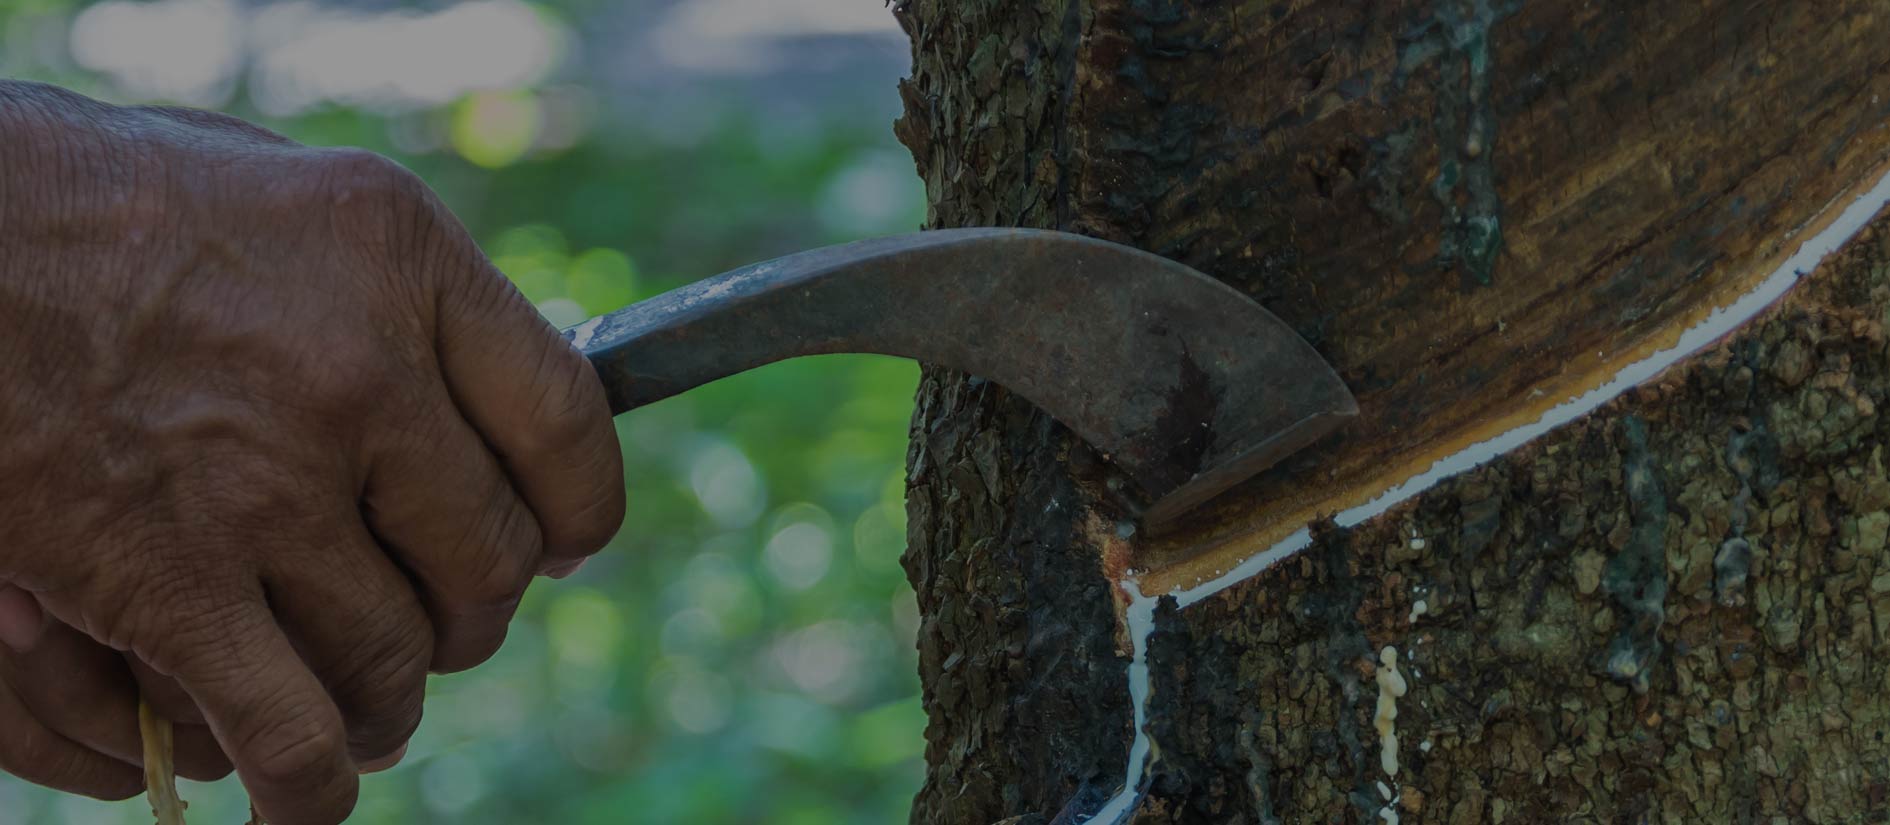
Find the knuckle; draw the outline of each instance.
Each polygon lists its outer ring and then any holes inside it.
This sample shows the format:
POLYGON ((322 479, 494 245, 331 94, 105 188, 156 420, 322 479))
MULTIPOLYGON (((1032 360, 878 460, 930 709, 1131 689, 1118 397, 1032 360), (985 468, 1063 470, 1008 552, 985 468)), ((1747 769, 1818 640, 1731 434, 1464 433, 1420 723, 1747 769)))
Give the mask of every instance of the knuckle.
POLYGON ((458 591, 448 594, 449 606, 439 631, 442 641, 433 668, 448 672, 467 669, 488 660, 502 645, 507 627, 537 570, 542 553, 542 537, 531 514, 522 504, 509 498, 509 491, 500 489, 493 506, 486 507, 486 524, 475 531, 474 545, 463 548, 468 557, 479 560, 466 568, 470 572, 458 585, 458 591))
POLYGON ((406 630, 397 632, 359 667, 352 678, 358 697, 346 710, 350 731, 350 750, 357 755, 371 757, 383 756, 411 738, 419 726, 423 711, 425 677, 434 652, 429 633, 422 620, 420 631, 406 630))
POLYGON ((590 554, 600 550, 613 539, 621 527, 628 506, 623 486, 620 454, 613 450, 600 450, 590 461, 586 477, 592 489, 570 513, 554 526, 548 525, 545 532, 556 535, 555 541, 549 534, 547 538, 548 553, 562 557, 590 554))
POLYGON ((412 173, 395 161, 381 154, 357 148, 335 148, 320 151, 321 164, 332 191, 338 199, 352 200, 350 194, 361 193, 381 197, 406 197, 414 194, 417 182, 412 173))
POLYGON ((431 667, 435 672, 448 673, 469 669, 489 659, 502 646, 508 625, 536 571, 542 554, 542 538, 530 513, 522 504, 507 498, 509 491, 501 487, 484 513, 494 514, 481 519, 486 523, 474 528, 462 544, 460 558, 468 561, 458 568, 468 572, 456 581, 442 583, 437 632, 439 639, 431 667))
MULTIPOLYGON (((341 247, 367 256, 355 263, 375 269, 385 269, 395 261, 395 253, 406 248, 411 238, 428 233, 437 219, 437 210, 424 184, 408 170, 382 155, 359 149, 344 148, 319 151, 315 177, 341 247)), ((307 208, 306 202, 292 205, 307 208)))
POLYGON ((538 374, 543 380, 530 412, 534 456, 558 458, 599 447, 600 433, 610 430, 610 419, 607 401, 599 378, 583 356, 560 340, 547 346, 538 374))
POLYGON ((100 602, 101 638, 111 647, 132 652, 166 675, 197 666, 209 656, 225 652, 225 634, 230 630, 225 621, 238 621, 216 597, 214 585, 192 575, 190 568, 159 559, 122 580, 118 586, 108 588, 100 602))
POLYGON ((260 727, 242 746, 241 752, 247 754, 257 779, 278 786, 320 785, 329 780, 344 743, 328 727, 321 724, 313 713, 305 710, 280 713, 275 719, 260 727))
POLYGON ((255 676, 253 663, 248 663, 237 647, 237 639, 254 638, 254 619, 216 599, 196 598, 197 604, 184 605, 174 602, 136 608, 127 612, 135 628, 130 634, 133 641, 127 648, 159 674, 197 682, 239 683, 255 676))
POLYGON ((335 328, 316 333, 307 356, 299 362, 296 378, 301 388, 300 402, 315 414, 330 422, 355 422, 377 411, 406 411, 411 405, 403 403, 414 379, 414 371, 399 362, 393 354, 400 350, 400 343, 393 336, 368 333, 352 328, 335 328))
MULTIPOLYGON (((231 575, 218 576, 208 566, 210 559, 231 560, 253 555, 252 543, 280 535, 286 525, 309 526, 308 501, 321 494, 320 483, 306 462, 275 460, 233 452, 215 457, 176 492, 174 506, 175 530, 168 540, 167 559, 179 580, 165 583, 168 587, 185 587, 199 598, 191 605, 206 612, 219 607, 215 597, 229 593, 231 575)), ((152 601, 162 601, 169 591, 146 587, 152 601)), ((188 449, 188 435, 176 439, 178 449, 188 449)), ((199 443, 217 436, 208 433, 199 443)))
POLYGON ((353 270, 364 286, 392 304, 420 314, 432 311, 441 296, 469 293, 466 274, 488 268, 481 253, 446 206, 418 176, 385 156, 358 149, 323 150, 318 175, 326 202, 335 252, 353 270))
POLYGON ((538 560, 543 551, 542 536, 530 511, 511 496, 510 490, 502 484, 496 484, 491 503, 482 511, 488 514, 485 525, 473 533, 475 546, 466 548, 467 553, 483 560, 462 595, 474 610, 484 615, 501 614, 508 617, 517 606, 535 573, 538 560))
POLYGON ((385 684, 395 689, 406 690, 418 688, 424 680, 424 665, 430 654, 433 644, 431 630, 422 613, 415 608, 412 616, 393 617, 381 616, 376 619, 377 626, 384 628, 381 642, 369 651, 369 664, 363 676, 372 684, 385 684))
MULTIPOLYGON (((521 562, 520 556, 501 547, 492 551, 497 558, 489 565, 484 573, 474 578, 466 595, 470 610, 476 616, 509 619, 519 604, 533 574, 535 565, 521 562)), ((529 556, 535 561, 540 553, 532 552, 529 556)))

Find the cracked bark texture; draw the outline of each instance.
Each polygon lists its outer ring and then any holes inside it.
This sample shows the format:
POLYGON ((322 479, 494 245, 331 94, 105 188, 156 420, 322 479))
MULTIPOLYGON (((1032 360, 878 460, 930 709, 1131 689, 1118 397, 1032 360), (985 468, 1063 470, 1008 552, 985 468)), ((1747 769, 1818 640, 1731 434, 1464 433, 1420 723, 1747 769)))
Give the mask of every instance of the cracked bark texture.
MULTIPOLYGON (((1097 503, 1104 470, 1088 450, 1027 404, 976 378, 928 368, 920 386, 909 465, 907 569, 920 596, 929 775, 912 811, 915 823, 1075 822, 1120 785, 1131 733, 1126 650, 1106 569, 1186 566, 1282 512, 1471 433, 1514 403, 1625 359, 1706 306, 1748 285, 1795 242, 1792 233, 1890 151, 1890 11, 1877 0, 1814 3, 1519 0, 908 0, 896 9, 914 44, 899 132, 927 184, 930 226, 1021 225, 1081 231, 1173 257, 1241 289, 1301 331, 1355 388, 1363 413, 1356 427, 1205 509, 1179 538, 1145 540, 1097 503)), ((1144 822, 1362 821, 1378 815, 1380 778, 1407 812, 1457 821, 1639 820, 1719 814, 1866 819, 1883 805, 1876 658, 1881 630, 1854 606, 1874 577, 1890 506, 1857 477, 1883 478, 1872 388, 1882 364, 1881 231, 1847 276, 1826 275, 1741 351, 1702 358, 1663 382, 1347 535, 1335 531, 1264 577, 1162 619, 1154 643, 1156 760, 1144 822), (1373 661, 1384 644, 1417 650, 1399 708, 1405 770, 1396 780, 1378 773, 1373 661), (1417 597, 1430 607, 1414 631, 1404 624, 1417 597)))
POLYGON ((1376 784, 1387 783, 1406 822, 1883 822, 1890 813, 1890 611, 1890 421, 1878 412, 1890 403, 1890 212, 1772 309, 1734 336, 1584 418, 1352 530, 1323 529, 1307 551, 1188 610, 1161 610, 1151 652, 1156 773, 1136 823, 1371 821, 1387 804, 1376 784), (1396 702, 1400 771, 1384 773, 1374 721, 1376 655, 1391 646, 1410 691, 1396 702))

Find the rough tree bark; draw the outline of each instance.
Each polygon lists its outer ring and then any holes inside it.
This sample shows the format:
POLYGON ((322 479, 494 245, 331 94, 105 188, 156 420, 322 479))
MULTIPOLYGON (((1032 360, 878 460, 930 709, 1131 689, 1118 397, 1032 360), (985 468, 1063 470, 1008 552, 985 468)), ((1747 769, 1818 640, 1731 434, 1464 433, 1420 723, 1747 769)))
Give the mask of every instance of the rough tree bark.
MULTIPOLYGON (((1106 468, 1030 406, 977 379, 929 368, 920 389, 909 462, 909 573, 920 596, 929 770, 914 822, 1077 822, 1122 784, 1133 732, 1120 578, 1134 567, 1146 592, 1190 585, 1349 505, 1610 376, 1761 278, 1890 156, 1890 7, 1880 0, 1640 2, 1633 0, 909 0, 897 9, 915 49, 899 130, 927 184, 931 226, 1026 225, 1085 232, 1172 256, 1241 289, 1289 322, 1336 365, 1361 400, 1357 425, 1206 509, 1176 535, 1142 536, 1097 493, 1106 468)), ((1508 821, 1881 821, 1890 815, 1890 480, 1886 326, 1890 324, 1890 217, 1853 241, 1760 321, 1588 416, 1349 530, 1325 522, 1300 554, 1184 610, 1164 600, 1151 644, 1150 765, 1133 822, 1508 821), (1398 771, 1389 771, 1377 722, 1389 648, 1409 689, 1395 704, 1398 771)))

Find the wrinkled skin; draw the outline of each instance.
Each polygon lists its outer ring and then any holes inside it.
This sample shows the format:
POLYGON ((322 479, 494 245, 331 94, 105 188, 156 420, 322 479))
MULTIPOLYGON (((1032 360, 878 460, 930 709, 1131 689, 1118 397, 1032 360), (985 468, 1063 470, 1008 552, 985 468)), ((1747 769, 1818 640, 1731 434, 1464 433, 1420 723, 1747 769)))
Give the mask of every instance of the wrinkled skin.
POLYGON ((140 692, 177 723, 179 771, 199 779, 237 771, 264 817, 279 825, 324 825, 342 820, 355 804, 358 770, 396 758, 419 721, 426 673, 468 669, 494 654, 526 586, 537 573, 563 574, 610 539, 624 514, 619 448, 597 376, 488 262, 450 213, 409 173, 371 153, 306 148, 240 121, 195 111, 109 107, 50 87, 0 82, 0 724, 0 768, 54 788, 116 800, 141 791, 136 705, 140 692))

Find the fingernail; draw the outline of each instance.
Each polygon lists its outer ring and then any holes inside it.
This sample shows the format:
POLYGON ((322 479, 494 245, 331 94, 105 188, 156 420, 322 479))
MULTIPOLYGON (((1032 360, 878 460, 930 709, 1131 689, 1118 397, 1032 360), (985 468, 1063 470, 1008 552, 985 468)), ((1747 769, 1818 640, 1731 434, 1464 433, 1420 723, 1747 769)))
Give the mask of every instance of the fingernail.
POLYGON ((588 559, 583 559, 548 569, 545 574, 552 579, 564 579, 576 573, 584 567, 588 559))
POLYGON ((19 653, 27 653, 35 647, 45 629, 45 614, 35 598, 24 591, 9 585, 0 585, 0 643, 19 653))
POLYGON ((408 751, 408 744, 404 743, 394 753, 384 757, 359 764, 358 769, 361 774, 369 774, 381 772, 391 769, 400 763, 408 751))

